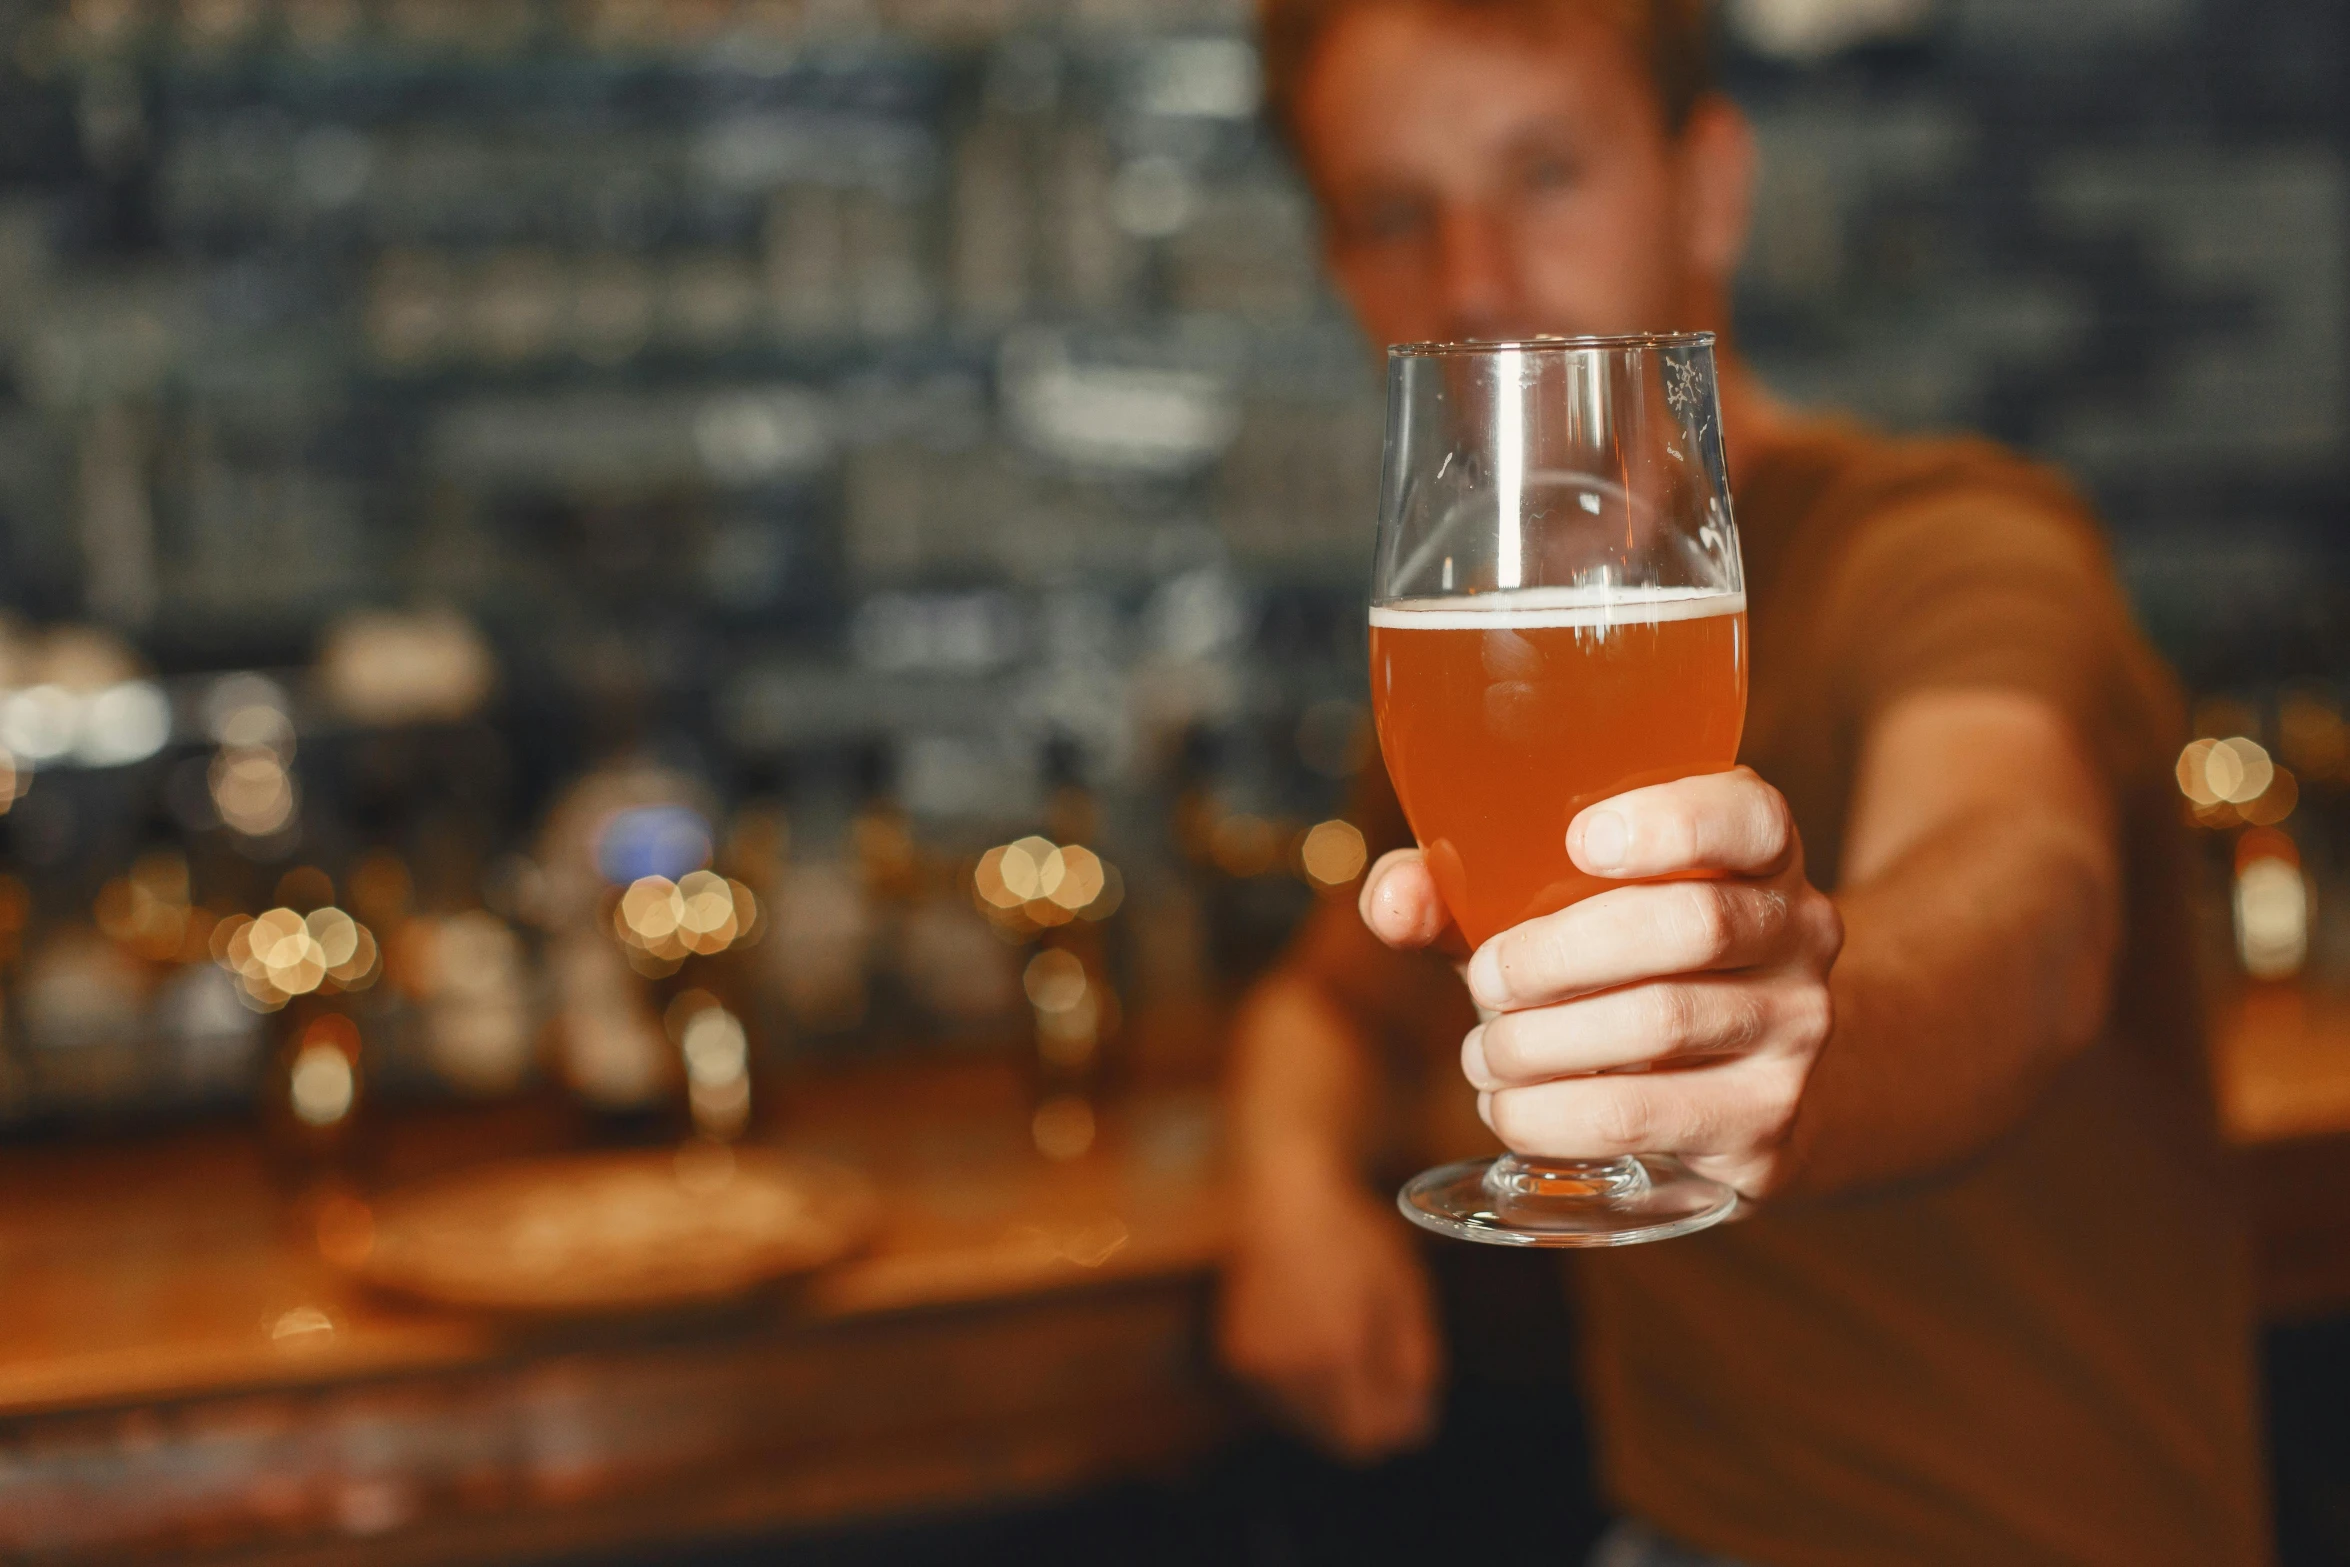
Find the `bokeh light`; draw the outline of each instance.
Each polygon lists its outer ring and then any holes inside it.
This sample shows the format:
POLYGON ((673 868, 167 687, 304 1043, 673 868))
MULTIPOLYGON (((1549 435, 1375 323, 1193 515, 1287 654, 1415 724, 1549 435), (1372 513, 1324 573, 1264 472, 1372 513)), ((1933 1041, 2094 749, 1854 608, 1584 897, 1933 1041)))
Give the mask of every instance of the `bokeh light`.
POLYGON ((202 701, 205 730, 222 749, 263 748, 275 751, 284 760, 290 760, 295 748, 290 698, 276 682, 255 673, 242 672, 226 675, 213 682, 202 701))
POLYGON ((2299 802, 2299 782, 2290 771, 2277 765, 2263 746, 2248 737, 2240 735, 2224 738, 2197 738, 2180 752, 2175 767, 2176 780, 2199 825, 2216 828, 2245 824, 2272 825, 2285 819, 2299 802))
POLYGON ((2257 980, 2282 980, 2298 974, 2307 960, 2314 899, 2293 840, 2272 829, 2257 828, 2244 834, 2238 845, 2232 909, 2239 958, 2246 973, 2257 980))
POLYGON ((380 726, 461 720, 481 708, 497 680, 495 659, 485 640, 469 621, 449 610, 401 611, 362 608, 339 617, 327 631, 318 657, 318 688, 338 712, 361 724, 380 726))
POLYGON ((1304 836, 1300 846, 1300 861, 1308 881, 1324 889, 1346 887, 1362 874, 1367 860, 1367 847, 1362 833, 1351 823, 1338 818, 1316 824, 1304 836))
POLYGON ((724 1142, 740 1135, 747 1124, 751 1101, 748 1036, 740 1019, 706 992, 688 991, 671 1004, 667 1019, 684 1063, 690 1111, 696 1130, 703 1138, 724 1142))
POLYGON ((61 759, 73 748, 80 728, 81 700, 61 685, 43 684, 10 693, 0 701, 0 741, 17 757, 36 765, 61 759))
POLYGON ((1107 884, 1107 871, 1099 856, 1083 845, 1067 845, 1055 851, 1059 862, 1059 875, 1039 878, 1051 881, 1044 894, 1053 903, 1072 912, 1087 910, 1102 896, 1107 884))
POLYGON ((1024 988, 1032 1003, 1040 1012, 1065 1013, 1080 1005, 1087 994, 1089 983, 1083 963, 1075 955, 1063 950, 1053 949, 1039 953, 1028 965, 1023 978, 1024 988))
POLYGON ((312 1126, 332 1125, 348 1114, 356 1098, 356 1076, 348 1057, 330 1044, 310 1044, 300 1049, 290 1070, 289 1093, 291 1107, 298 1118, 312 1126))
POLYGON ((88 699, 81 713, 74 749, 75 759, 90 767, 108 767, 128 765, 145 760, 163 749, 171 734, 171 707, 163 690, 151 681, 135 680, 110 685, 88 699))
POLYGON ((1023 986, 1036 1014, 1038 1053, 1047 1064, 1070 1069, 1082 1068, 1094 1057, 1102 1032, 1108 993, 1093 982, 1082 960, 1070 951, 1050 947, 1032 958, 1023 975, 1023 986))
POLYGON ((304 914, 279 906, 252 918, 234 914, 213 927, 210 945, 215 960, 238 979, 243 998, 262 1011, 277 1010, 293 997, 325 989, 356 990, 371 985, 379 972, 379 950, 372 934, 344 911, 330 905, 304 914))
POLYGON ((998 859, 998 879, 1012 903, 1023 903, 1044 898, 1057 889, 1064 872, 1064 862, 1057 849, 1049 840, 1031 835, 1004 847, 998 859))
POLYGON ((355 1024, 341 1014, 329 1013, 313 1019, 304 1030, 289 1065, 287 1090, 289 1107, 297 1119, 313 1127, 328 1127, 345 1119, 355 1107, 359 1091, 358 1058, 361 1044, 355 1024))
POLYGON ((699 813, 680 805, 651 805, 615 811, 596 835, 594 854, 598 870, 609 883, 623 887, 650 879, 676 880, 710 863, 714 842, 709 824, 699 813))
POLYGON ((1122 878, 1116 868, 1083 844, 1057 845, 1044 837, 1032 835, 986 851, 971 873, 974 902, 1005 933, 1022 940, 1035 931, 1067 924, 1074 919, 1101 921, 1115 912, 1123 898, 1122 878))
POLYGON ((268 1321, 269 1337, 273 1342, 283 1346, 306 1347, 322 1344, 331 1339, 335 1331, 334 1319, 324 1310, 314 1305, 301 1305, 289 1309, 268 1321))
POLYGON ((634 879, 621 893, 613 913, 614 930, 634 961, 641 958, 643 965, 666 973, 692 955, 715 955, 749 938, 755 931, 758 901, 746 885, 705 870, 696 870, 675 881, 657 874, 634 879))
POLYGON ((241 836, 256 838, 270 837, 291 825, 298 808, 297 786, 277 750, 264 746, 225 748, 215 757, 208 774, 211 800, 223 823, 241 836))

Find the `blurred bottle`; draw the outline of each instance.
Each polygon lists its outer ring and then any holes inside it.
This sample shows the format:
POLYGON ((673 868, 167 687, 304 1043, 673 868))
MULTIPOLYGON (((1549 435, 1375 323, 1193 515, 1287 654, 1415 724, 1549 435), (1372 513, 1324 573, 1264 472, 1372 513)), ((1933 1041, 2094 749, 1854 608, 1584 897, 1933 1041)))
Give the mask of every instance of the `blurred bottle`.
POLYGON ((306 1193, 364 1185, 375 1155, 368 1101, 366 1049, 359 1027, 345 1007, 332 998, 304 997, 287 1006, 275 1019, 275 1047, 262 1083, 260 1113, 264 1144, 273 1171, 283 1184, 306 1193))

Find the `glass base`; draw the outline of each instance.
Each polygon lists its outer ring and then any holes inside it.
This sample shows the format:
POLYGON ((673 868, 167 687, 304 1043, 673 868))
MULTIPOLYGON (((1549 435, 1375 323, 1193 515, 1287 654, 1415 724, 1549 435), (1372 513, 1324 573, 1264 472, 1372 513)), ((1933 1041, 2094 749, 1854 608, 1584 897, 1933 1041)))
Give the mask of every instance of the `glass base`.
POLYGON ((1424 1228, 1482 1244, 1553 1248, 1627 1245, 1667 1239, 1705 1229, 1728 1216, 1739 1200, 1733 1189, 1694 1174, 1669 1156, 1643 1155, 1610 1161, 1580 1162, 1525 1159, 1513 1156, 1446 1165, 1422 1173, 1404 1186, 1396 1199, 1403 1215, 1424 1228))

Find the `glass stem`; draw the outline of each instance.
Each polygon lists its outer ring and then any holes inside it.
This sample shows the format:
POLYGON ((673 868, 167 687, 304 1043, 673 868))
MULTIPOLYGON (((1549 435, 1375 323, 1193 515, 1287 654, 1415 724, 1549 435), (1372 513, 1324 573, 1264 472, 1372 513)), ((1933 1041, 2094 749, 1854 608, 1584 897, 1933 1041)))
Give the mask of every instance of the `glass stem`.
POLYGON ((1602 1161, 1544 1159, 1509 1154, 1495 1160, 1485 1177, 1485 1188, 1499 1200, 1608 1201, 1636 1197, 1648 1189, 1651 1181, 1644 1165, 1632 1155, 1602 1161))

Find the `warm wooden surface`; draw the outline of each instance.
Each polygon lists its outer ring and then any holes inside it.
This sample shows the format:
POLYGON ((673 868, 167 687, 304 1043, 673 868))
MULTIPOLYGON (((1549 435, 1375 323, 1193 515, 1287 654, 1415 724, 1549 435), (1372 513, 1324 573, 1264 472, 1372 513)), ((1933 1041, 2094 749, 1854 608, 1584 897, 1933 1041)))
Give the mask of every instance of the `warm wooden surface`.
MULTIPOLYGON (((317 1256, 296 1196, 271 1179, 253 1141, 237 1128, 214 1128, 132 1143, 0 1150, 0 1345, 0 1414, 182 1396, 232 1386, 295 1385, 466 1363, 509 1350, 517 1334, 483 1318, 404 1305, 351 1287, 317 1256)), ((872 1248, 810 1281, 781 1310, 801 1324, 931 1305, 961 1305, 1099 1279, 1167 1276, 1205 1268, 1219 1236, 1209 1185, 1214 1125, 1204 1101, 1151 1099, 1109 1115, 1098 1150, 1067 1165, 1046 1161, 1029 1146, 1025 1102, 1014 1079, 984 1070, 928 1071, 845 1078, 801 1087, 782 1135, 791 1146, 851 1161, 883 1185, 887 1220, 872 1248)), ((561 1133, 524 1116, 459 1113, 403 1126, 385 1157, 390 1181, 553 1140, 561 1133)))
POLYGON ((867 1318, 779 1332, 740 1325, 629 1341, 545 1346, 459 1368, 19 1421, 0 1488, 0 1560, 352 1563, 356 1567, 532 1561, 565 1551, 675 1548, 690 1541, 1033 1496, 1177 1463, 1216 1442, 1230 1414, 1200 1371, 1198 1290, 1133 1282, 959 1310, 867 1318))
POLYGON ((2292 984, 2251 987, 2220 1008, 2213 1039, 2215 1079, 2223 1122, 2232 1141, 2247 1147, 2313 1137, 2350 1135, 2350 997, 2292 984))
POLYGON ((2273 1321, 2305 1320, 2350 1311, 2350 997, 2293 985, 2253 986, 2221 1008, 2213 1034, 2214 1081, 2224 1129, 2243 1157, 2247 1198, 2258 1220, 2255 1237, 2263 1309, 2273 1321))
MULTIPOLYGON (((1181 1461, 1215 1442, 1234 1418, 1202 1344, 1208 1278, 1227 1216, 1216 1197, 1211 1109, 1202 1098, 1150 1098, 1107 1117, 1098 1149, 1069 1165, 1044 1161, 1028 1142, 1029 1094, 1010 1072, 930 1066, 788 1085, 778 1140, 867 1169, 886 1192, 887 1226, 868 1252, 800 1284, 694 1318, 562 1326, 509 1322, 403 1304, 359 1291, 320 1261, 300 1196, 239 1127, 215 1127, 126 1142, 0 1150, 0 1560, 488 1564, 1035 1495, 1181 1461)), ((2263 1296, 2273 1316, 2292 1318, 2350 1309, 2350 1002, 2280 988, 2250 992, 2223 1012, 2214 1036, 2217 1093, 2259 1223, 2263 1296)), ((410 1116, 382 1144, 366 1179, 390 1185, 497 1153, 564 1146, 580 1129, 544 1110, 410 1116)))
MULTIPOLYGON (((0 1157, 0 1559, 493 1562, 579 1546, 836 1521, 891 1509, 967 1505, 1172 1463, 1214 1441, 1229 1413, 1199 1344, 1205 1284, 1219 1235, 1210 1116, 1198 1099, 1148 1098, 1108 1118, 1095 1152, 1067 1165, 1047 1162, 1029 1146, 1026 1094, 1008 1073, 931 1068, 793 1086, 781 1139, 858 1163, 883 1186, 888 1220, 868 1252, 798 1285, 690 1319, 557 1325, 504 1322, 383 1300, 351 1286, 318 1258, 298 1196, 272 1177, 248 1136, 223 1128, 110 1147, 40 1147, 0 1157)), ((507 1112, 425 1118, 400 1127, 385 1145, 377 1177, 388 1182, 565 1137, 561 1122, 507 1112)))

